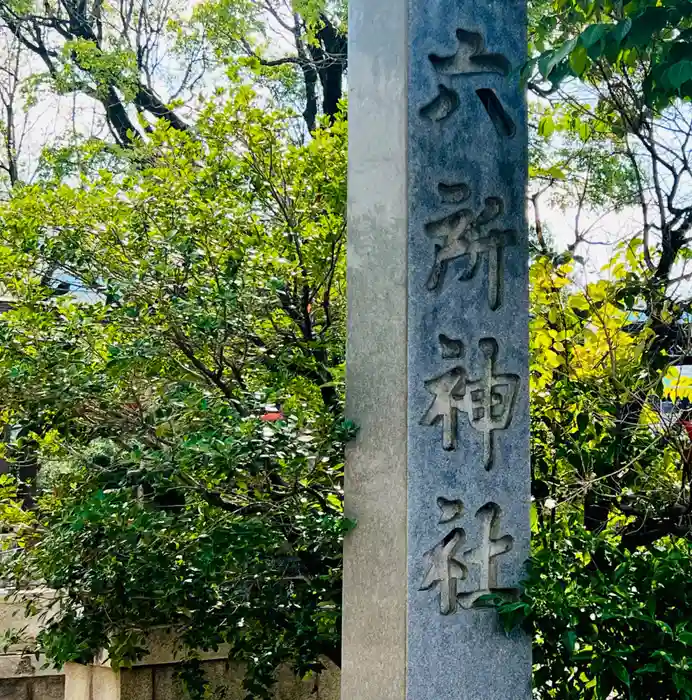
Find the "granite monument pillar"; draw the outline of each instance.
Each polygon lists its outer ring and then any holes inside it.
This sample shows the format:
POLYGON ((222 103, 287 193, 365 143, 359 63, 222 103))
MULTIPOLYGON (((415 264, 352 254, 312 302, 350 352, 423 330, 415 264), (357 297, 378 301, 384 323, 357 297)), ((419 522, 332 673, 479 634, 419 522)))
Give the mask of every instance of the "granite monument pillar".
POLYGON ((347 456, 346 511, 358 523, 345 545, 342 700, 530 700, 531 654, 529 638, 520 632, 505 636, 491 602, 497 597, 516 597, 529 551, 528 254, 525 197, 527 170, 526 106, 518 72, 526 59, 526 0, 351 0, 349 36, 349 329, 347 363, 347 414, 361 429, 347 456))

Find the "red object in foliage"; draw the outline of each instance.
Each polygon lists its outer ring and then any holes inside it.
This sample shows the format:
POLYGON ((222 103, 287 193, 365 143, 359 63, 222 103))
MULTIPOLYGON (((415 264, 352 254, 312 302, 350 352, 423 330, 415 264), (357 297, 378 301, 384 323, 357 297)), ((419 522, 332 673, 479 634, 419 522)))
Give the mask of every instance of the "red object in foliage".
POLYGON ((692 440, 692 421, 688 420, 681 420, 680 422, 686 430, 689 438, 692 440))
POLYGON ((279 411, 274 412, 270 412, 266 413, 261 416, 261 420, 267 422, 272 422, 284 419, 284 414, 279 411))

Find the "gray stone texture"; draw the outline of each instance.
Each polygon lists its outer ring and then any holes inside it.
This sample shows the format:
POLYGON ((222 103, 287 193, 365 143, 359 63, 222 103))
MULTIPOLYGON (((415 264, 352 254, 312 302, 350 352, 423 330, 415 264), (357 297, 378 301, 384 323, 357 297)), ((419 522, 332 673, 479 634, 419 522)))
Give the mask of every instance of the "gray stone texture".
POLYGON ((345 546, 343 700, 529 700, 532 650, 525 634, 504 635, 494 611, 483 606, 485 594, 516 595, 529 551, 528 344, 528 255, 525 198, 527 162, 526 109, 517 71, 526 59, 526 0, 351 0, 349 36, 349 330, 347 364, 347 413, 360 427, 360 435, 347 456, 346 510, 358 523, 345 546))
POLYGON ((0 680, 0 700, 64 700, 64 678, 59 676, 52 677, 20 678, 14 679, 10 678, 0 680))
POLYGON ((522 700, 530 698, 530 642, 523 634, 505 637, 492 610, 472 606, 474 591, 517 588, 529 552, 528 341, 528 259, 525 208, 527 149, 525 105, 517 71, 526 58, 525 0, 411 0, 409 21, 408 246, 408 622, 407 700, 522 700), (437 393, 442 405, 452 406, 446 446, 441 411, 428 412, 437 393), (451 396, 425 383, 446 375, 456 386, 451 396), (480 413, 492 414, 496 428, 488 439, 480 413), (469 384, 465 398, 458 368, 464 368, 469 384), (506 376, 490 387, 487 373, 506 376), (495 339, 494 369, 488 368, 494 345, 481 339, 495 339), (502 263, 491 262, 500 244, 502 263), (489 545, 497 552, 488 569, 489 545), (516 382, 516 394, 512 407, 509 401, 516 382), (500 429, 510 411, 508 428, 500 429), (490 586, 483 583, 490 572, 490 586))
POLYGON ((406 42, 407 0, 351 0, 349 11, 349 132, 349 233, 348 254, 349 332, 347 355, 347 414, 361 429, 349 451, 346 474, 346 513, 359 523, 345 542, 343 649, 341 697, 348 700, 401 700, 405 692, 406 636, 406 390, 406 305, 407 301, 406 248, 406 121, 406 42))

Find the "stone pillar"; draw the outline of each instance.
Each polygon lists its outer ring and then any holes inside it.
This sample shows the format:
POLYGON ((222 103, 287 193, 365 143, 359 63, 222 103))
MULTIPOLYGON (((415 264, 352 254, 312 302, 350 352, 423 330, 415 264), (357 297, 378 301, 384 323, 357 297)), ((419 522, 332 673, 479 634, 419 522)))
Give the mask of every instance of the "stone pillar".
POLYGON ((406 560, 407 384, 407 104, 407 0, 351 0, 349 8, 349 87, 348 280, 347 415, 359 425, 359 436, 349 448, 345 488, 346 512, 359 523, 345 543, 344 578, 344 613, 341 697, 345 700, 401 700, 405 697, 407 576, 406 560))
POLYGON ((347 414, 361 429, 347 457, 346 510, 358 523, 345 545, 342 700, 526 700, 530 699, 531 641, 521 633, 506 637, 490 604, 493 596, 516 597, 529 549, 530 482, 528 436, 528 253, 525 205, 527 150, 525 100, 518 73, 526 58, 526 0, 351 0, 349 38, 349 328, 347 366, 347 414))

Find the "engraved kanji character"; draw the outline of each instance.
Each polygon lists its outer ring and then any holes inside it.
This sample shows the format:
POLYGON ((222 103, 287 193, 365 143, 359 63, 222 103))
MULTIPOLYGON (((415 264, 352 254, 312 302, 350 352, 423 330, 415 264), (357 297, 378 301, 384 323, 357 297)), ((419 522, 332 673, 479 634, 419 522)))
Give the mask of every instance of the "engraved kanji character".
MULTIPOLYGON (((509 535, 499 536, 501 509, 497 504, 490 502, 480 508, 475 515, 478 533, 477 539, 478 545, 460 554, 462 546, 466 541, 466 532, 460 528, 453 529, 436 545, 424 554, 427 568, 419 589, 424 592, 438 586, 440 594, 440 611, 444 616, 456 612, 458 608, 469 609, 480 606, 479 599, 493 593, 514 593, 516 589, 500 589, 497 584, 497 558, 513 549, 514 539, 509 535), (477 567, 479 573, 472 581, 473 590, 462 590, 463 586, 469 588, 470 567, 477 567)), ((439 497, 438 504, 445 516, 445 510, 449 511, 450 504, 455 504, 451 519, 459 518, 464 508, 461 501, 452 501, 439 497)), ((447 517, 443 517, 439 523, 448 522, 447 517)))
POLYGON ((456 449, 457 421, 458 408, 454 393, 457 386, 465 382, 466 372, 463 367, 455 367, 441 376, 425 382, 426 389, 436 396, 421 422, 424 425, 433 425, 441 420, 443 425, 443 448, 448 451, 456 449))
POLYGON ((446 524, 458 518, 462 515, 464 508, 462 501, 455 499, 447 499, 443 497, 439 497, 437 500, 437 505, 441 512, 439 522, 439 524, 446 524))
POLYGON ((421 421, 422 425, 433 425, 441 421, 443 425, 443 449, 450 451, 456 449, 457 441, 458 413, 466 413, 472 427, 483 434, 483 463, 487 471, 492 468, 494 459, 494 430, 506 430, 511 420, 519 379, 516 374, 495 374, 495 362, 498 350, 497 342, 491 338, 485 338, 478 343, 483 357, 483 376, 475 380, 469 380, 466 370, 460 366, 455 367, 444 374, 425 383, 426 389, 436 396, 421 421))
MULTIPOLYGON (((503 247, 514 244, 516 236, 514 230, 494 228, 486 231, 487 226, 498 219, 504 213, 504 203, 500 197, 488 197, 485 201, 483 210, 477 215, 469 208, 460 209, 445 217, 426 225, 426 234, 436 241, 434 264, 427 282, 427 287, 430 291, 437 289, 443 282, 448 263, 464 256, 469 256, 469 265, 459 279, 468 280, 474 278, 479 267, 481 254, 485 254, 488 262, 488 301, 491 309, 496 310, 501 304, 503 261, 503 247)), ((450 186, 439 184, 440 194, 443 202, 451 201, 442 189, 450 186)), ((467 187, 465 199, 456 201, 465 201, 471 194, 467 187)))
POLYGON ((437 585, 440 590, 440 612, 445 615, 455 612, 457 607, 457 582, 463 580, 467 574, 466 567, 455 557, 458 550, 465 541, 465 533, 463 529, 455 528, 438 544, 424 555, 428 565, 428 569, 420 586, 420 591, 429 590, 437 585))
POLYGON ((464 567, 479 566, 478 588, 474 591, 457 594, 457 599, 462 608, 467 609, 474 607, 480 598, 495 592, 508 592, 513 589, 498 589, 497 584, 497 557, 508 552, 513 548, 514 540, 510 535, 499 536, 499 530, 501 511, 500 507, 494 503, 488 503, 478 510, 475 517, 479 521, 480 537, 480 542, 478 546, 463 553, 464 567))
MULTIPOLYGON (((480 33, 457 29, 456 36, 458 44, 457 50, 452 56, 439 56, 432 53, 429 58, 437 76, 474 76, 488 74, 497 74, 506 78, 511 73, 511 64, 503 54, 487 52, 483 37, 480 33)), ((475 90, 498 132, 502 135, 510 138, 514 136, 516 129, 514 122, 504 108, 494 91, 488 88, 475 90)), ((461 101, 456 91, 440 82, 438 86, 438 95, 427 105, 421 109, 421 116, 436 122, 444 120, 457 110, 461 101)))
POLYGON ((460 75, 464 74, 475 75, 487 73, 496 73, 506 77, 512 69, 510 63, 506 57, 499 53, 490 53, 486 50, 484 38, 480 33, 467 31, 463 29, 456 29, 456 35, 458 46, 457 50, 452 56, 442 57, 431 53, 429 58, 438 74, 455 75, 460 75))

